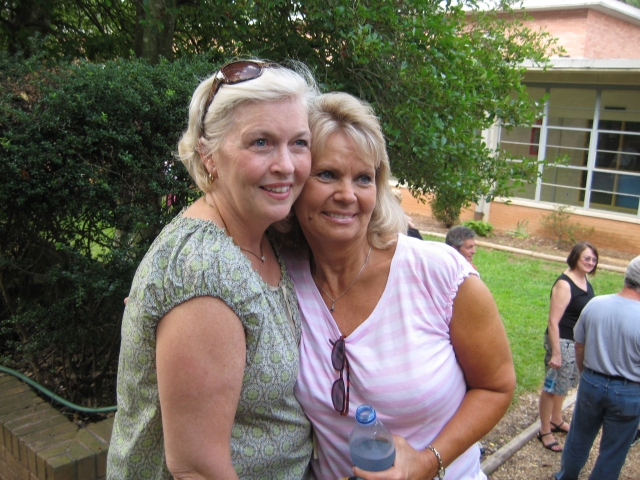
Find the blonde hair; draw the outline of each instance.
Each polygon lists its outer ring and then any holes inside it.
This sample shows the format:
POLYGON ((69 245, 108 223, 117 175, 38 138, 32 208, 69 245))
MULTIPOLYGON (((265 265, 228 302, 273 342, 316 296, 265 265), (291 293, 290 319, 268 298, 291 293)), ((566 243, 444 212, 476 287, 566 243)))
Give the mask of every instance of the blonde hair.
MULTIPOLYGON (((189 107, 189 123, 178 144, 178 159, 182 161, 198 188, 205 193, 212 188, 208 180, 209 174, 202 159, 215 154, 222 146, 226 136, 232 127, 234 111, 238 106, 251 102, 275 102, 285 100, 293 100, 301 102, 304 107, 308 109, 311 101, 319 92, 315 81, 309 69, 300 62, 289 61, 286 66, 274 64, 264 70, 260 76, 250 80, 234 84, 223 84, 216 93, 206 112, 204 111, 217 71, 200 83, 194 92, 189 107)), ((266 63, 265 61, 253 59, 259 63, 266 63)))
MULTIPOLYGON (((320 95, 313 100, 309 116, 309 121, 312 137, 311 150, 313 159, 322 154, 324 148, 330 136, 334 133, 342 133, 352 140, 361 157, 375 169, 376 203, 367 230, 367 239, 372 246, 383 250, 396 242, 398 233, 406 233, 408 226, 406 216, 389 186, 390 168, 385 142, 380 123, 373 110, 369 104, 349 94, 335 92, 320 95)), ((298 247, 304 242, 296 218, 289 218, 292 223, 289 234, 285 235, 284 244, 290 247, 298 247)), ((275 226, 281 232, 289 229, 281 223, 275 226)))

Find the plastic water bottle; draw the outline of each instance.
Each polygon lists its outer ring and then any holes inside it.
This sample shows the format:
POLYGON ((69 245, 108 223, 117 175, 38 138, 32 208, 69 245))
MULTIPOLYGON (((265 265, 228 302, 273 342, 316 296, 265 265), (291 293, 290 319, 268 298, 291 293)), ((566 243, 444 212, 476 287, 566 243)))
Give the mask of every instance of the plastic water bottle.
POLYGON ((349 445, 351 458, 354 465, 364 470, 373 472, 386 470, 392 467, 395 460, 396 453, 392 435, 389 431, 376 416, 375 410, 369 405, 364 404, 359 406, 356 411, 356 424, 350 436, 349 445))
POLYGON ((554 388, 558 375, 558 369, 550 368, 547 373, 545 379, 543 388, 545 392, 554 393, 554 388))

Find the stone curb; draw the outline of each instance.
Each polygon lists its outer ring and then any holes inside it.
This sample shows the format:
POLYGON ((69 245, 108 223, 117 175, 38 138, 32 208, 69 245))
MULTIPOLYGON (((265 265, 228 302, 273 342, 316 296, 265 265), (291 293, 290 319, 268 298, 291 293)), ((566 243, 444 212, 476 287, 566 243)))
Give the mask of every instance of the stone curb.
MULTIPOLYGON (((540 426, 540 421, 539 419, 490 456, 485 459, 481 464, 481 469, 487 476, 494 472, 535 436, 539 430, 540 426)), ((576 392, 570 396, 565 398, 563 405, 563 410, 573 406, 576 400, 576 392)))
MULTIPOLYGON (((512 247, 490 243, 484 241, 476 240, 476 244, 483 247, 510 252, 535 258, 563 263, 566 263, 566 258, 564 257, 550 255, 512 247)), ((598 263, 597 267, 600 270, 606 270, 625 274, 626 270, 626 267, 598 263)), ((424 231, 420 230, 421 234, 443 238, 447 235, 437 232, 424 231)))

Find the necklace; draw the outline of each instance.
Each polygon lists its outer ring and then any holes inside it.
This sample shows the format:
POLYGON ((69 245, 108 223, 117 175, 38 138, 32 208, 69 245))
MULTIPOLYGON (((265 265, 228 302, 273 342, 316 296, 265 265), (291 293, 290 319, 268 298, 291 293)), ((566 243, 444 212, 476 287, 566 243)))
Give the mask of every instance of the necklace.
MULTIPOLYGON (((208 202, 206 196, 203 197, 205 204, 217 212, 224 226, 224 229, 228 236, 230 235, 229 230, 221 214, 219 209, 217 207, 217 203, 215 207, 208 202)), ((263 253, 262 244, 262 240, 261 238, 260 247, 260 256, 250 250, 243 248, 238 245, 238 247, 240 250, 251 254, 260 260, 263 264, 266 259, 263 253)), ((215 199, 214 202, 215 204, 215 199)))
POLYGON ((357 280, 364 269, 369 259, 372 250, 372 246, 370 246, 370 249, 364 262, 360 270, 356 276, 353 280, 348 286, 339 296, 334 299, 328 293, 317 281, 316 284, 332 302, 332 304, 330 308, 330 312, 334 312, 335 307, 335 303, 342 297, 346 294, 346 293, 357 280))

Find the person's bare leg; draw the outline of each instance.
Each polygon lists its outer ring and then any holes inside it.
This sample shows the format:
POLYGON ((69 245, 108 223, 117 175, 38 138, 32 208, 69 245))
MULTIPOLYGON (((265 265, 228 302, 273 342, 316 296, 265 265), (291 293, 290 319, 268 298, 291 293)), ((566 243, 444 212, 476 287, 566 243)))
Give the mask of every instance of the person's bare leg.
MULTIPOLYGON (((551 433, 551 425, 550 421, 552 416, 552 412, 554 408, 556 395, 543 391, 542 390, 539 402, 540 427, 539 438, 545 447, 557 441, 551 433)), ((551 448, 554 451, 561 451, 561 446, 555 446, 551 448)), ((565 397, 559 397, 562 399, 565 397)))
POLYGON ((556 428, 560 428, 564 432, 568 432, 570 428, 570 423, 564 422, 562 414, 563 409, 562 408, 565 396, 554 395, 552 411, 550 417, 550 423, 554 424, 556 425, 550 425, 556 428))

